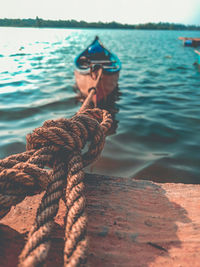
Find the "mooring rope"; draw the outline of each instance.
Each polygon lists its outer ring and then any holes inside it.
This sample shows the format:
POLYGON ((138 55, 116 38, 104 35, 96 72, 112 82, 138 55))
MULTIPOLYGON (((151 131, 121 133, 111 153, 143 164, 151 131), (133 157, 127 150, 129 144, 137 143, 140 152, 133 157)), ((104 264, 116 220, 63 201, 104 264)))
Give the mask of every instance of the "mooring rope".
POLYGON ((19 154, 10 156, 0 161, 0 218, 6 215, 12 206, 17 204, 22 201, 25 197, 40 193, 45 190, 45 193, 38 208, 35 221, 29 233, 27 242, 19 258, 19 267, 39 266, 44 263, 51 245, 50 238, 54 225, 54 218, 58 212, 59 200, 63 198, 67 209, 65 223, 64 266, 69 267, 81 266, 86 262, 87 248, 88 245, 86 232, 87 228, 87 216, 85 210, 84 181, 84 175, 83 168, 97 159, 103 149, 106 135, 111 126, 112 122, 111 115, 106 111, 95 108, 79 112, 70 119, 62 119, 46 121, 43 126, 36 129, 31 134, 27 135, 27 151, 19 154), (88 141, 90 143, 88 151, 82 155, 81 151, 88 141))

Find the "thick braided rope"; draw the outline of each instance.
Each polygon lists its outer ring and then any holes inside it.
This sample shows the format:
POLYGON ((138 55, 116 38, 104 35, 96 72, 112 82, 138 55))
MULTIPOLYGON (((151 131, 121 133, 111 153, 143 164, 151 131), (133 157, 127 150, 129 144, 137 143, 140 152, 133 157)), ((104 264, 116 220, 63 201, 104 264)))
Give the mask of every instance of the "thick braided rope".
POLYGON ((3 216, 8 212, 11 206, 16 204, 23 200, 26 195, 31 195, 46 190, 44 197, 37 212, 35 224, 29 234, 28 241, 20 257, 20 266, 38 266, 44 262, 49 250, 50 244, 49 237, 54 225, 53 219, 57 213, 59 200, 62 196, 64 191, 66 192, 66 202, 68 213, 66 221, 66 242, 64 254, 65 260, 65 266, 76 266, 84 261, 87 247, 86 234, 86 228, 87 222, 84 209, 85 203, 83 191, 84 187, 83 182, 84 175, 82 171, 82 167, 87 165, 98 157, 103 147, 105 139, 105 136, 112 123, 111 117, 107 112, 97 109, 85 111, 76 115, 70 119, 51 120, 44 123, 43 127, 37 128, 32 134, 27 136, 27 147, 28 151, 20 154, 11 156, 4 160, 0 161, 0 204, 1 206, 0 215, 3 216), (80 153, 87 141, 91 141, 88 152, 83 155, 83 164, 80 153), (66 190, 63 190, 66 180, 67 172, 65 167, 70 159, 68 168, 69 172, 68 181, 66 190), (52 172, 42 168, 47 166, 54 169, 52 172), (75 155, 73 151, 77 151, 75 155), (70 196, 68 201, 68 195, 70 196))
POLYGON ((29 233, 28 240, 20 256, 20 266, 26 267, 31 266, 37 266, 41 263, 45 261, 47 255, 50 248, 50 243, 49 238, 54 226, 54 222, 53 218, 55 217, 58 211, 59 201, 62 196, 63 192, 64 182, 67 175, 67 169, 65 164, 62 162, 56 164, 53 170, 52 174, 52 178, 50 183, 47 188, 46 192, 42 199, 41 203, 37 211, 35 222, 30 232, 29 233))
POLYGON ((69 162, 68 167, 68 178, 66 192, 66 202, 67 212, 66 219, 65 236, 64 259, 64 266, 71 267, 80 266, 85 263, 86 259, 86 254, 88 246, 87 238, 86 234, 87 226, 87 216, 85 210, 85 206, 84 185, 83 181, 84 177, 83 166, 81 156, 79 153, 73 155, 73 156, 69 162))

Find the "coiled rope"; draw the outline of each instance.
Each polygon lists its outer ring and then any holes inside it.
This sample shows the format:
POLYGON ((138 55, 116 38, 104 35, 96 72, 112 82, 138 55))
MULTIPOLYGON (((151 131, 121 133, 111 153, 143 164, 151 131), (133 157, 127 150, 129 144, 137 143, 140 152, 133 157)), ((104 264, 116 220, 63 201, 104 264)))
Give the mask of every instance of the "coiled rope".
POLYGON ((0 161, 0 218, 6 215, 12 206, 22 201, 25 197, 40 193, 45 190, 45 193, 38 208, 35 221, 29 233, 27 242, 19 258, 19 267, 41 266, 44 263, 51 245, 50 238, 51 233, 54 227, 54 218, 58 212, 59 200, 63 199, 67 208, 65 223, 64 266, 69 267, 81 266, 86 262, 87 248, 87 216, 85 210, 84 181, 84 175, 83 168, 97 159, 103 149, 106 135, 112 124, 112 119, 110 114, 106 111, 95 108, 81 111, 70 119, 62 119, 46 121, 43 126, 36 129, 32 133, 27 135, 27 151, 22 153, 10 156, 0 161), (87 142, 90 142, 88 151, 82 155, 81 152, 87 142))

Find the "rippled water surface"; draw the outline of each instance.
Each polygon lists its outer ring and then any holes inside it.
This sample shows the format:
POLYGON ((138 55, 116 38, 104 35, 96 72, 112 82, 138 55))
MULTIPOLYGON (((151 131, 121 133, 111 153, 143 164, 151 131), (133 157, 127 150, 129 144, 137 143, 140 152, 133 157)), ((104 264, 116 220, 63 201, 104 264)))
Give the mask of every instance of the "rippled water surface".
POLYGON ((80 52, 98 35, 106 47, 118 55, 122 62, 123 67, 120 74, 119 85, 119 93, 111 107, 115 112, 116 131, 108 137, 101 157, 97 163, 91 167, 88 171, 111 175, 126 176, 163 182, 173 182, 200 183, 200 74, 193 64, 197 59, 192 48, 184 47, 177 37, 182 36, 199 36, 199 32, 155 31, 90 30, 52 29, 4 28, 0 28, 0 158, 25 150, 25 136, 35 128, 41 126, 44 121, 48 119, 64 117, 71 117, 79 108, 81 104, 77 100, 74 88, 74 58, 80 52))

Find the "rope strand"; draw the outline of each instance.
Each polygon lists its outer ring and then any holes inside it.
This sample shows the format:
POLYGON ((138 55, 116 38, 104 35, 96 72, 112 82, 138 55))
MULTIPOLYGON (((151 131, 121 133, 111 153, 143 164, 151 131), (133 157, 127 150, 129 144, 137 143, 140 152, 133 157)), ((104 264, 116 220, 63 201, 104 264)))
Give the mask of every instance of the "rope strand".
POLYGON ((36 129, 32 133, 27 135, 27 151, 20 154, 14 155, 0 161, 0 218, 5 216, 9 211, 12 206, 17 204, 22 201, 25 197, 40 193, 45 190, 45 193, 38 208, 34 224, 29 233, 27 242, 19 258, 19 266, 24 267, 41 266, 45 262, 51 244, 50 237, 54 227, 54 218, 58 212, 59 200, 64 199, 67 210, 66 214, 65 223, 64 267, 71 267, 81 266, 85 264, 88 246, 87 233, 87 216, 85 210, 86 201, 84 194, 84 175, 83 168, 98 158, 104 146, 105 140, 105 136, 112 124, 111 115, 106 111, 98 109, 88 110, 79 112, 70 119, 49 120, 44 123, 43 126, 36 129), (90 144, 87 152, 81 155, 81 151, 88 141, 90 144))
POLYGON ((67 209, 65 235, 64 260, 64 266, 69 267, 80 266, 80 264, 84 263, 86 259, 87 243, 86 231, 87 229, 87 218, 85 210, 85 206, 84 185, 83 181, 84 177, 84 173, 82 170, 83 166, 82 161, 80 154, 74 154, 71 160, 69 161, 68 166, 69 170, 68 177, 66 192, 66 205, 67 209))

